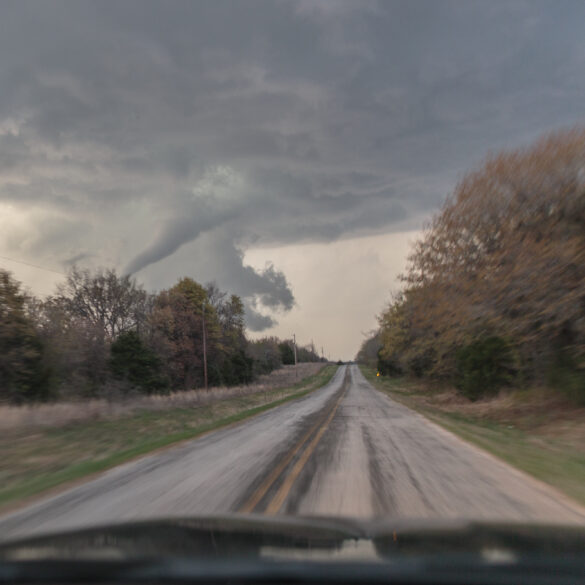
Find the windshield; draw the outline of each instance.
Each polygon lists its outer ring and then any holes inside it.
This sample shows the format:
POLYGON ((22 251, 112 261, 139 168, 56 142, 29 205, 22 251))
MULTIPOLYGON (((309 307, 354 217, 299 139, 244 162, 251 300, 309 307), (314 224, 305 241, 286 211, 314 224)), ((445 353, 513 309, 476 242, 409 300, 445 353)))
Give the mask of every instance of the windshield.
POLYGON ((381 551, 375 532, 393 552, 397 527, 532 526, 581 527, 585 521, 585 9, 584 3, 291 0, 121 1, 7 0, 0 11, 0 541, 131 523, 214 518, 229 531, 240 518, 271 522, 272 535, 297 517, 373 522, 359 528, 357 556, 381 551))

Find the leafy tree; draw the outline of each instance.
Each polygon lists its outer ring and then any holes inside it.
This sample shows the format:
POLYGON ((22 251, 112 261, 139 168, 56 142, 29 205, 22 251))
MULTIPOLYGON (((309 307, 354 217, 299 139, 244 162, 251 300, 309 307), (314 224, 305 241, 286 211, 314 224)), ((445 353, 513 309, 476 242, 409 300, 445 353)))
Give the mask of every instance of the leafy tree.
POLYGON ((215 309, 208 301, 206 289, 191 278, 182 278, 171 288, 160 293, 155 300, 153 312, 151 318, 152 334, 151 343, 153 348, 162 358, 168 376, 173 387, 189 389, 204 386, 203 337, 204 322, 208 357, 208 374, 212 376, 210 383, 220 383, 218 379, 213 380, 213 373, 218 371, 217 364, 213 364, 220 352, 220 327, 215 309))
POLYGON ((283 342, 279 343, 279 350, 281 354, 281 360, 284 365, 294 365, 295 361, 294 350, 292 346, 287 340, 283 342))
POLYGON ((356 360, 358 363, 366 365, 370 367, 377 367, 379 357, 379 353, 382 347, 379 331, 375 331, 366 339, 362 343, 356 356, 356 360))
POLYGON ((25 312, 25 295, 21 292, 19 283, 13 279, 8 271, 0 270, 0 400, 19 403, 34 400, 46 400, 49 396, 49 373, 43 361, 43 345, 34 328, 33 324, 25 312))
POLYGON ((244 311, 244 306, 239 296, 222 293, 213 285, 207 285, 207 292, 218 319, 220 333, 219 342, 213 356, 214 360, 217 364, 218 383, 226 385, 246 384, 250 382, 253 374, 252 361, 246 352, 248 343, 245 336, 244 311))
POLYGON ((221 379, 223 384, 229 386, 241 384, 247 384, 251 382, 253 378, 253 359, 246 354, 243 350, 232 354, 225 359, 221 365, 221 379))
POLYGON ((255 376, 268 373, 283 366, 282 361, 281 352, 279 346, 279 340, 274 337, 268 337, 249 342, 247 346, 247 352, 253 361, 253 372, 255 376))
POLYGON ((181 387, 188 389, 203 385, 203 341, 202 332, 203 324, 201 308, 197 309, 192 301, 177 288, 173 287, 167 291, 162 291, 157 297, 152 317, 152 322, 154 331, 153 340, 153 345, 155 349, 163 358, 169 378, 173 387, 181 387))
POLYGON ((383 357, 381 350, 378 351, 376 365, 377 371, 384 376, 398 376, 403 374, 403 370, 398 360, 383 357))
POLYGON ((297 363, 306 362, 316 362, 321 361, 320 356, 316 352, 312 344, 305 346, 299 346, 297 349, 297 363))
POLYGON ((143 343, 137 331, 129 331, 119 335, 111 347, 111 354, 109 365, 114 376, 147 393, 158 392, 166 388, 167 383, 161 374, 161 362, 157 355, 143 343))
MULTIPOLYGON (((118 276, 114 270, 91 271, 73 268, 55 295, 42 301, 24 295, 7 273, 2 275, 0 305, 0 400, 20 401, 45 398, 51 396, 68 399, 98 395, 106 391, 112 376, 146 392, 164 391, 167 386, 190 389, 203 386, 203 336, 205 331, 209 385, 248 384, 256 375, 269 372, 283 364, 279 344, 285 344, 292 364, 295 358, 290 344, 273 338, 250 342, 245 337, 244 306, 240 297, 223 292, 214 283, 204 287, 190 278, 182 278, 174 286, 155 295, 150 295, 129 276, 118 276)), ((299 348, 299 361, 319 359, 310 348, 299 348)))
POLYGON ((512 352, 506 341, 500 337, 492 336, 479 339, 458 350, 456 356, 457 365, 456 386, 465 396, 473 400, 493 394, 502 386, 510 382, 512 378, 512 352))
POLYGON ((472 345, 475 341, 492 336, 509 340, 517 352, 524 379, 546 382, 560 352, 571 356, 575 364, 585 363, 585 169, 585 129, 575 129, 546 136, 527 148, 490 156, 480 167, 464 176, 441 210, 432 220, 412 249, 401 295, 381 315, 382 356, 386 359, 397 358, 402 365, 415 366, 423 374, 455 379, 462 363, 461 348, 474 347, 464 361, 484 351, 472 345))
POLYGON ((59 398, 72 398, 97 394, 106 381, 108 372, 107 365, 108 347, 102 328, 86 319, 70 313, 63 299, 59 297, 50 297, 36 305, 34 319, 36 331, 44 346, 44 359, 51 371, 54 384, 59 398))

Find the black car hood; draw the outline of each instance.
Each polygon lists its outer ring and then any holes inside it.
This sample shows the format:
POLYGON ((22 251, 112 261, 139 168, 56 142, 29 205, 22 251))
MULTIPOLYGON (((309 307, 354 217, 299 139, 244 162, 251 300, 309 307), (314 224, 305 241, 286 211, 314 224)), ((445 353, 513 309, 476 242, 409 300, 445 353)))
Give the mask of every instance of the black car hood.
POLYGON ((585 528, 576 527, 517 524, 485 524, 473 522, 405 521, 368 521, 328 518, 274 518, 237 515, 150 521, 110 525, 19 540, 0 544, 0 582, 106 582, 197 581, 229 583, 292 582, 323 582, 404 582, 404 575, 417 577, 407 582, 444 582, 460 582, 452 576, 467 576, 466 582, 507 582, 501 575, 511 577, 510 583, 521 576, 527 583, 525 571, 538 578, 536 582, 565 582, 582 582, 585 578, 585 528), (490 578, 469 580, 470 574, 490 578))
POLYGON ((248 515, 233 515, 177 519, 170 519, 114 524, 27 538, 0 544, 0 560, 47 559, 137 559, 166 557, 213 558, 287 558, 384 560, 407 556, 459 553, 497 556, 533 554, 546 555, 585 555, 585 528, 534 524, 486 523, 460 521, 414 520, 403 521, 362 520, 343 518, 272 517, 248 515))

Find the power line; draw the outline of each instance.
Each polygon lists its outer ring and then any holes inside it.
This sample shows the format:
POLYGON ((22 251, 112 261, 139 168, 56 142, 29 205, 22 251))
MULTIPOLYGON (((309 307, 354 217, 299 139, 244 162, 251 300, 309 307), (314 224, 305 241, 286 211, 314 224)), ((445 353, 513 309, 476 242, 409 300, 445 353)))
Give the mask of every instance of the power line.
POLYGON ((64 276, 66 276, 66 274, 55 270, 46 268, 41 266, 26 262, 9 258, 4 256, 0 256, 0 259, 7 260, 15 263, 24 265, 57 274, 64 276))

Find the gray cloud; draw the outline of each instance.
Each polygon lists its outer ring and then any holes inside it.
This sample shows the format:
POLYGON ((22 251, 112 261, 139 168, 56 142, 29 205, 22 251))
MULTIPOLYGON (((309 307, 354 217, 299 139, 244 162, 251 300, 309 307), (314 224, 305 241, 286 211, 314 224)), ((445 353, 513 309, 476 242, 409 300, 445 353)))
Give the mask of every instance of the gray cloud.
POLYGON ((75 256, 98 264, 113 263, 161 289, 186 271, 182 260, 199 280, 212 279, 245 297, 250 328, 268 327, 295 302, 285 276, 275 266, 259 272, 242 264, 245 247, 332 240, 367 233, 387 232, 411 226, 436 209, 462 172, 490 150, 519 144, 546 130, 585 120, 585 34, 585 5, 581 2, 541 2, 329 1, 210 0, 196 3, 178 0, 170 4, 143 0, 114 3, 73 0, 51 0, 35 3, 14 0, 3 3, 0 29, 0 203, 20 218, 0 240, 3 253, 63 267, 75 256))
POLYGON ((276 322, 273 318, 268 315, 263 315, 257 311, 247 303, 245 305, 246 325, 249 330, 255 332, 261 332, 274 326, 276 322))
POLYGON ((290 310, 295 304, 294 294, 285 275, 270 263, 259 270, 245 264, 243 251, 235 246, 233 233, 223 225, 216 229, 200 234, 196 240, 186 243, 172 256, 165 261, 153 265, 150 271, 145 271, 147 283, 155 289, 160 282, 172 283, 179 274, 194 274, 202 282, 215 281, 221 288, 237 292, 242 297, 246 311, 246 324, 250 330, 259 331, 270 327, 276 323, 275 317, 280 313, 290 310), (265 314, 266 309, 272 314, 265 314))
POLYGON ((262 319, 259 311, 265 308, 275 311, 288 311, 294 306, 295 302, 294 296, 285 275, 271 264, 267 264, 262 270, 256 270, 250 266, 244 264, 244 253, 234 245, 233 240, 220 229, 209 235, 207 242, 201 247, 214 252, 208 256, 207 264, 198 262, 198 267, 202 272, 213 273, 215 278, 224 286, 232 290, 237 290, 244 300, 247 308, 247 318, 249 327, 257 326, 261 323, 273 323, 273 320, 262 319))
POLYGON ((174 217, 160 226, 159 232, 154 241, 135 257, 126 268, 124 272, 132 274, 139 271, 150 265, 170 256, 183 245, 195 239, 203 232, 217 227, 227 220, 237 214, 237 210, 223 209, 225 210, 211 208, 203 201, 193 207, 190 212, 181 217, 174 217))

